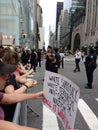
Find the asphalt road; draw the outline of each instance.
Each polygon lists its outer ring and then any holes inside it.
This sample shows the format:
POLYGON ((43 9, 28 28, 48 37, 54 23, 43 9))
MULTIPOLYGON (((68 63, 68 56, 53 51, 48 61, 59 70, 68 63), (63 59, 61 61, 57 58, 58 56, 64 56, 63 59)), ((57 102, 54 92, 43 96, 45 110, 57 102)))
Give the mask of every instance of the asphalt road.
MULTIPOLYGON (((68 78, 72 81, 79 86, 80 90, 80 99, 77 113, 75 123, 75 127, 73 128, 80 130, 98 130, 98 99, 97 101, 98 95, 98 66, 94 73, 94 76, 93 89, 85 89, 86 83, 87 83, 85 69, 84 64, 81 60, 80 65, 80 67, 81 71, 79 72, 74 73, 73 71, 75 66, 74 60, 73 58, 69 59, 68 56, 65 60, 64 69, 60 68, 58 73, 68 78)), ((43 106, 41 101, 39 100, 35 100, 31 101, 28 101, 28 106, 29 106, 33 109, 28 108, 28 118, 27 122, 28 126, 34 127, 39 129, 42 130, 43 116, 43 106), (40 116, 37 116, 38 115, 40 116)), ((45 60, 42 61, 42 66, 40 69, 38 66, 37 71, 34 75, 33 79, 37 80, 38 83, 36 87, 29 90, 27 91, 30 92, 37 92, 43 90, 43 82, 45 70, 45 60)), ((58 121, 59 126, 59 130, 62 130, 62 126, 60 122, 58 121)), ((53 130, 55 129, 51 129, 49 130, 53 130)))

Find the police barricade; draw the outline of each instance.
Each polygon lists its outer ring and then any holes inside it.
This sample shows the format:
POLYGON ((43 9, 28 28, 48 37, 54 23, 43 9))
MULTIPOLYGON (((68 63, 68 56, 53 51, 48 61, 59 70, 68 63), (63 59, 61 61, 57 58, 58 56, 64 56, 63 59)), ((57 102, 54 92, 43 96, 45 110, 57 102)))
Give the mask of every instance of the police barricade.
POLYGON ((14 114, 12 122, 17 124, 24 125, 26 126, 27 124, 27 105, 26 101, 25 101, 21 103, 17 103, 14 114))

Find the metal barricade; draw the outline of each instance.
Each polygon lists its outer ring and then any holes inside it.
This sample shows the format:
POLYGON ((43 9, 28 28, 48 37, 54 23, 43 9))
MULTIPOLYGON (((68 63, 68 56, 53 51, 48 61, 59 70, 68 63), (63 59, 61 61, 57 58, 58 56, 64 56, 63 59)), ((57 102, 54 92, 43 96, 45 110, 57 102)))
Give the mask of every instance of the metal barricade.
POLYGON ((20 115, 21 103, 17 103, 14 114, 13 119, 13 121, 11 122, 18 124, 19 124, 20 115))
POLYGON ((17 103, 14 114, 13 119, 13 121, 12 122, 17 124, 24 125, 26 126, 27 124, 27 105, 26 101, 25 101, 21 103, 17 103))

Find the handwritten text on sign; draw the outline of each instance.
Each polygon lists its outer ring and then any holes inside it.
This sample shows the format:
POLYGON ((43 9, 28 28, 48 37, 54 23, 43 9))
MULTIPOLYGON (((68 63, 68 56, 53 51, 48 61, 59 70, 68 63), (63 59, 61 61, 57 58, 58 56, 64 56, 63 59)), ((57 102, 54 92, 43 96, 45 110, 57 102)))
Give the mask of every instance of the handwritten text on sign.
POLYGON ((45 98, 46 98, 44 102, 45 104, 46 105, 58 116, 62 123, 64 128, 65 128, 65 130, 69 128, 73 128, 74 126, 74 125, 76 114, 78 103, 78 101, 80 93, 79 88, 71 81, 63 76, 62 76, 58 74, 47 71, 45 73, 44 88, 45 98))

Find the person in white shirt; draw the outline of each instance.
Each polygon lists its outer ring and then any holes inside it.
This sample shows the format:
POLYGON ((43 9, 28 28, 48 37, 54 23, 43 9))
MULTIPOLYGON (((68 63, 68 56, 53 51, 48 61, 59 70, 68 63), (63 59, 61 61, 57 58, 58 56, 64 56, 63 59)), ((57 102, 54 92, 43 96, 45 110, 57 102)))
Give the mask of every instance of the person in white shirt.
POLYGON ((60 53, 61 59, 61 63, 63 69, 64 67, 64 53, 60 53))
POLYGON ((76 68, 75 66, 74 72, 78 71, 79 72, 80 72, 80 68, 79 63, 81 59, 81 53, 79 49, 77 49, 75 55, 75 62, 76 68))

